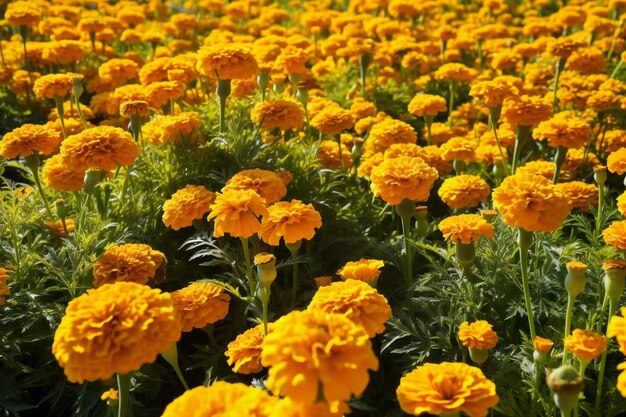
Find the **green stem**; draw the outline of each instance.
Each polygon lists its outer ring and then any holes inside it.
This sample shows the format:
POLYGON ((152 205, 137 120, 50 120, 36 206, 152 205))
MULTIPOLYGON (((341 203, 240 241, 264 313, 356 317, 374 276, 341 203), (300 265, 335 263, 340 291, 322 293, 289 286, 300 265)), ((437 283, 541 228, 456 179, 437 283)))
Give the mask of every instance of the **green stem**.
POLYGON ((36 152, 26 157, 25 158, 25 162, 28 167, 31 171, 33 175, 35 182, 37 188, 42 198, 46 212, 51 219, 55 219, 50 208, 49 202, 42 186, 39 174, 40 158, 39 154, 36 152))
POLYGON ((619 63, 616 66, 612 72, 610 76, 611 79, 615 78, 615 77, 617 73, 621 67, 624 61, 620 59, 619 63))
MULTIPOLYGON (((574 301, 574 297, 568 296, 568 301, 567 305, 566 318, 564 332, 564 338, 569 336, 571 328, 571 322, 573 310, 574 301)), ((562 362, 562 365, 565 365, 567 361, 567 352, 568 352, 566 347, 564 347, 562 362)))
POLYGON ((566 60, 565 58, 559 58, 557 61, 553 87, 554 96, 553 103, 553 111, 556 112, 558 108, 558 94, 557 96, 558 89, 559 79, 566 60))
POLYGON ((131 374, 130 373, 126 374, 117 374, 118 392, 118 417, 126 417, 130 407, 130 386, 131 374))
POLYGON ((298 265, 295 261, 298 255, 298 251, 301 245, 301 240, 293 244, 285 244, 290 252, 293 263, 292 267, 293 273, 293 278, 291 294, 291 308, 295 307, 297 299, 297 294, 299 283, 299 270, 298 265))
POLYGON ((174 342, 167 350, 161 352, 161 356, 171 365, 180 381, 186 390, 190 389, 180 369, 178 358, 177 346, 174 342))
MULTIPOLYGON (((598 376, 598 380, 595 401, 594 405, 593 416, 596 417, 600 416, 599 412, 603 386, 606 363, 608 351, 608 345, 602 354, 598 376)), ((608 323, 610 319, 615 313, 617 307, 614 302, 610 299, 609 306, 609 313, 607 321, 607 331, 608 329, 608 323)))
POLYGON ((600 236, 601 228, 603 221, 604 196, 605 195, 604 184, 598 184, 598 188, 599 192, 598 197, 598 208, 596 218, 595 237, 596 243, 600 236))
POLYGON ((218 78, 218 84, 217 88, 216 93, 219 99, 219 124, 219 133, 223 133, 225 128, 225 123, 226 103, 227 99, 231 92, 231 80, 222 80, 218 78))
POLYGON ((432 125, 434 118, 434 116, 430 115, 424 115, 424 118, 427 130, 427 145, 430 146, 431 144, 431 135, 432 125))
POLYGON ((65 140, 67 137, 67 133, 64 121, 64 113, 63 102, 62 98, 56 95, 55 94, 54 100, 56 108, 59 118, 61 126, 63 137, 65 140))
POLYGON ((396 206, 396 212, 401 218, 405 258, 405 263, 407 283, 411 288, 413 284, 412 263, 412 249, 410 243, 410 236, 411 220, 415 213, 415 203, 405 198, 400 204, 396 206))
POLYGON ((264 335, 267 335, 268 331, 268 313, 269 301, 271 294, 271 284, 269 285, 262 283, 260 289, 261 293, 262 311, 262 318, 264 331, 264 335))
POLYGON ((454 107, 455 93, 456 86, 454 81, 450 81, 449 88, 450 96, 449 109, 449 113, 448 117, 450 117, 454 107))
POLYGON ((502 165, 505 172, 505 176, 509 175, 507 164, 506 162, 507 160, 504 155, 497 131, 497 126, 501 110, 501 107, 489 107, 489 124, 492 128, 497 147, 502 160, 502 165))
POLYGON ((74 97, 74 102, 77 108, 77 111, 80 119, 84 128, 87 129, 88 127, 86 120, 82 112, 81 106, 78 98, 76 97, 74 97))
POLYGON ((520 262, 522 278, 525 303, 528 317, 530 332, 530 341, 534 340, 536 336, 534 317, 531 300, 528 270, 528 251, 532 243, 533 233, 520 228, 519 229, 519 235, 518 239, 520 258, 520 262))
POLYGON ((513 156, 512 165, 512 174, 515 174, 516 169, 519 158, 520 158, 521 150, 523 147, 530 132, 530 126, 518 125, 516 131, 517 129, 516 135, 516 139, 513 156))
POLYGON ((555 156, 554 158, 555 168, 553 176, 553 184, 557 184, 559 174, 564 162, 565 162, 567 150, 568 149, 563 146, 559 146, 556 150, 555 156))
POLYGON ((256 285, 251 266, 248 238, 240 238, 242 244, 243 250, 246 269, 246 273, 248 281, 249 287, 249 296, 254 297, 256 285))

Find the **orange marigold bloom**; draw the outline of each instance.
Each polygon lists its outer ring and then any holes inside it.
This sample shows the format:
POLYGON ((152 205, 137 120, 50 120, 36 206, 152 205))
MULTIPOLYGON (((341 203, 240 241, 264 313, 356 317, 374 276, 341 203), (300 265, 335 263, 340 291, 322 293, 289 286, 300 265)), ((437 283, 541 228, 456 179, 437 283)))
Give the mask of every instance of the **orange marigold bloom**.
POLYGON ((241 171, 236 174, 228 180, 222 190, 224 192, 231 190, 253 190, 266 201, 266 204, 271 204, 280 200, 287 194, 286 185, 289 181, 285 182, 283 178, 277 173, 270 171, 259 169, 250 169, 241 171))
POLYGON ((290 202, 276 202, 267 209, 268 214, 263 217, 262 222, 262 227, 259 234, 263 241, 273 246, 278 246, 282 238, 286 244, 293 244, 303 239, 308 240, 312 239, 315 233, 315 229, 319 229, 323 223, 320 215, 315 209, 312 204, 305 204, 298 200, 293 200, 290 202))
POLYGON ((170 295, 143 285, 130 282, 117 282, 90 290, 70 302, 54 335, 52 351, 69 381, 79 383, 109 378, 116 374, 124 374, 139 369, 143 364, 155 361, 158 354, 180 339, 181 333, 181 326, 170 295))
POLYGON ((567 197, 570 205, 570 209, 578 208, 585 212, 589 212, 589 206, 597 206, 599 190, 595 184, 588 184, 581 181, 572 181, 570 182, 556 184, 555 189, 567 197))
POLYGON ((116 401, 119 399, 119 395, 118 391, 112 388, 103 393, 100 398, 103 401, 111 400, 116 401))
POLYGON ((613 246, 617 249, 622 250, 626 250, 626 219, 621 221, 615 221, 603 231, 603 239, 609 246, 613 246))
POLYGON ((607 338, 590 330, 575 329, 572 333, 564 339, 565 348, 572 352, 573 355, 583 361, 590 361, 601 355, 606 350, 607 344, 607 338))
POLYGON ((622 316, 615 315, 611 317, 607 329, 607 337, 611 338, 615 337, 618 343, 620 350, 620 352, 626 355, 626 307, 621 307, 620 311, 622 316))
POLYGON ((182 112, 174 115, 158 116, 153 118, 142 127, 142 136, 147 142, 158 145, 158 144, 177 143, 185 140, 189 142, 196 142, 200 139, 199 134, 199 129, 202 123, 197 112, 182 112))
POLYGON ((617 369, 622 371, 618 377, 617 382, 617 388, 620 393, 623 397, 626 397, 626 362, 623 363, 619 365, 618 365, 617 369))
POLYGON ((75 233, 75 221, 72 219, 65 219, 65 229, 61 220, 59 220, 54 222, 50 221, 44 221, 44 225, 50 230, 55 237, 63 238, 68 237, 69 233, 75 233))
POLYGON ((475 140, 464 137, 456 136, 441 145, 440 149, 442 158, 446 161, 459 160, 470 160, 474 159, 477 145, 475 140))
POLYGON ((24 1, 19 1, 21 2, 9 3, 3 18, 13 27, 25 26, 34 27, 38 25, 42 17, 40 11, 35 7, 24 1))
POLYGON ((567 36, 555 38, 549 42, 546 47, 546 51, 551 55, 558 58, 567 58, 575 51, 586 46, 587 46, 584 42, 576 40, 573 36, 567 36))
POLYGON ((62 138, 60 134, 53 129, 46 125, 25 124, 6 134, 0 142, 0 155, 8 159, 18 157, 26 157, 36 152, 46 155, 51 154, 57 150, 62 138))
POLYGON ((251 119, 256 125, 260 125, 264 129, 271 130, 277 128, 284 131, 293 129, 294 130, 300 129, 304 125, 305 114, 302 105, 292 100, 281 99, 275 100, 268 100, 257 103, 251 111, 251 119))
POLYGON ((477 75, 477 71, 464 65, 460 63, 447 63, 442 65, 433 73, 433 77, 437 80, 455 81, 462 82, 471 82, 477 75))
POLYGON ((436 116, 438 113, 447 111, 447 106, 445 98, 436 95, 426 94, 418 94, 409 102, 408 109, 409 113, 418 116, 436 116))
POLYGON ((485 106, 492 108, 500 107, 505 99, 511 96, 514 96, 520 94, 517 88, 513 83, 503 79, 496 78, 488 81, 483 81, 473 84, 470 90, 470 94, 471 96, 484 102, 485 106))
POLYGON ((481 177, 474 175, 459 175, 445 179, 439 190, 438 194, 444 203, 453 208, 474 207, 485 201, 490 192, 490 187, 481 177))
POLYGON ((241 190, 231 189, 220 193, 216 193, 216 198, 214 202, 211 206, 211 212, 208 217, 208 220, 215 219, 214 232, 214 237, 220 237, 227 233, 234 237, 248 238, 259 231, 262 227, 258 217, 267 215, 266 201, 253 190, 241 190))
POLYGON ((213 78, 216 74, 220 80, 243 79, 248 79, 256 76, 258 68, 257 62, 249 47, 242 44, 231 43, 229 44, 221 44, 206 46, 202 48, 198 51, 198 60, 196 66, 197 69, 202 75, 213 78))
POLYGON ((626 192, 623 192, 617 199, 617 207, 622 216, 626 216, 626 192))
POLYGON ((412 126, 405 122, 388 117, 374 124, 371 129, 363 149, 363 156, 368 157, 378 152, 383 152, 392 146, 398 144, 415 144, 417 140, 417 136, 412 126))
POLYGON ((64 98, 69 95, 73 87, 72 74, 46 74, 34 81, 33 90, 37 98, 45 98, 52 99, 56 97, 64 98))
POLYGON ((615 173, 619 175, 623 175, 626 171, 626 147, 624 147, 610 154, 607 159, 607 167, 609 171, 615 173))
POLYGON ((509 97, 503 101, 502 115, 504 120, 513 125, 534 126, 543 121, 549 119, 552 114, 552 106, 540 97, 523 95, 517 96, 509 97))
POLYGON ((312 404, 316 403, 320 390, 326 402, 345 401, 362 393, 369 382, 368 370, 378 370, 378 362, 366 331, 341 314, 330 314, 317 310, 311 311, 293 311, 283 316, 274 323, 273 331, 265 336, 262 346, 261 360, 263 365, 270 367, 266 385, 274 394, 287 396, 297 402, 312 404))
POLYGON ((158 82, 153 82, 146 87, 147 100, 150 105, 155 108, 161 108, 166 105, 172 100, 175 100, 184 96, 185 92, 185 85, 176 81, 162 81, 158 82))
POLYGON ((555 115, 550 119, 542 122, 533 130, 533 138, 540 140, 547 140, 548 146, 555 147, 579 148, 585 146, 588 140, 592 136, 592 131, 588 121, 582 118, 576 117, 569 112, 562 112, 555 115))
POLYGON ((215 199, 215 194, 202 186, 192 185, 187 186, 175 192, 170 199, 164 202, 163 207, 163 223, 174 230, 178 230, 192 225, 193 220, 200 219, 210 211, 210 207, 215 199))
POLYGON ((6 296, 10 294, 10 290, 7 284, 7 282, 10 278, 5 268, 0 268, 0 305, 4 304, 5 302, 5 296, 6 296))
MULTIPOLYGON (((520 176, 529 175, 538 175, 546 178, 551 180, 554 173, 555 165, 553 161, 537 160, 527 162, 516 170, 516 174, 520 176)), ((561 175, 564 173, 562 171, 561 175)))
POLYGON ((151 279, 155 279, 155 281, 163 281, 165 274, 165 269, 167 265, 167 260, 164 254, 159 251, 152 249, 149 245, 128 243, 130 244, 110 245, 105 251, 96 261, 93 266, 94 286, 99 287, 103 285, 118 282, 132 282, 140 284, 145 284, 151 279))
POLYGON ((509 226, 521 227, 527 231, 536 231, 551 232, 557 229, 568 214, 570 209, 567 197, 560 193, 550 181, 544 177, 530 174, 531 175, 513 175, 505 178, 501 185, 493 191, 492 196, 494 207, 502 214, 505 221, 509 226))
POLYGON ((483 236, 490 238, 494 238, 494 226, 488 222, 478 214, 463 214, 461 215, 451 216, 441 221, 438 226, 443 234, 444 238, 449 240, 455 243, 459 241, 463 244, 470 244, 478 240, 483 236))
POLYGON ((107 171, 115 169, 119 166, 129 166, 134 162, 140 151, 131 134, 119 128, 108 126, 98 126, 83 131, 64 140, 61 146, 61 154, 67 166, 73 169, 84 170, 91 168, 107 171))
POLYGON ((554 344, 552 340, 538 336, 536 336, 533 342, 534 349, 538 352, 543 353, 548 353, 552 348, 554 344))
POLYGON ((124 58, 113 58, 103 63, 98 69, 98 74, 101 79, 109 79, 114 81, 116 85, 121 85, 132 79, 137 78, 139 71, 139 65, 132 60, 124 58))
POLYGON ((415 201, 424 201, 428 200, 431 188, 438 176, 437 170, 431 167, 420 158, 405 156, 400 156, 399 158, 387 159, 373 169, 371 173, 371 189, 374 194, 381 197, 384 201, 392 205, 400 204, 403 199, 407 199, 415 201))
POLYGON ((318 151, 317 156, 320 160, 320 164, 324 167, 330 169, 348 168, 352 166, 352 155, 349 149, 345 145, 341 147, 341 160, 339 154, 339 148, 338 143, 332 140, 323 140, 318 145, 318 151))
POLYGON ((353 127, 354 123, 354 119, 349 111, 337 106, 331 106, 323 109, 312 118, 310 124, 321 133, 327 135, 336 135, 353 127))
POLYGON ((453 414, 461 412, 467 413, 471 417, 486 417, 490 408, 494 406, 499 402, 495 384, 486 378, 480 369, 464 363, 456 363, 444 362, 440 364, 427 363, 416 368, 402 378, 396 392, 401 408, 406 412, 417 416, 423 413, 439 414, 453 414))
POLYGON ((463 345, 475 349, 491 349, 498 343, 498 336, 492 329, 492 325, 484 320, 479 320, 472 323, 464 322, 460 325, 458 336, 463 345))
POLYGON ((384 266, 384 262, 382 260, 372 259, 363 259, 363 258, 358 261, 350 261, 337 271, 337 273, 344 281, 349 279, 363 281, 373 286, 375 286, 381 272, 380 269, 384 266))
POLYGON ((207 282, 194 282, 186 287, 171 293, 172 298, 176 309, 180 317, 183 332, 188 332, 196 328, 203 328, 224 318, 228 313, 230 297, 221 286, 207 282))
POLYGON ((59 191, 76 191, 82 189, 84 186, 84 171, 79 169, 72 169, 68 167, 63 159, 62 155, 58 154, 46 160, 45 164, 42 170, 42 180, 50 187, 59 191))
POLYGON ((147 101, 139 100, 130 100, 121 103, 119 109, 120 115, 124 117, 137 116, 143 117, 145 118, 149 116, 149 105, 147 101))
MULTIPOLYGON (((260 324, 238 335, 236 339, 228 344, 225 354, 228 359, 227 361, 228 365, 233 367, 233 371, 242 374, 251 374, 259 372, 264 369, 261 363, 261 346, 265 337, 263 324, 260 324)), ((268 333, 272 331, 274 325, 268 324, 268 333)))
POLYGON ((358 325, 363 327, 371 338, 385 330, 385 323, 391 315, 391 309, 385 297, 367 283, 359 280, 349 279, 343 281, 335 282, 330 285, 319 287, 308 306, 308 310, 319 310, 328 313, 337 313, 343 315, 358 325))

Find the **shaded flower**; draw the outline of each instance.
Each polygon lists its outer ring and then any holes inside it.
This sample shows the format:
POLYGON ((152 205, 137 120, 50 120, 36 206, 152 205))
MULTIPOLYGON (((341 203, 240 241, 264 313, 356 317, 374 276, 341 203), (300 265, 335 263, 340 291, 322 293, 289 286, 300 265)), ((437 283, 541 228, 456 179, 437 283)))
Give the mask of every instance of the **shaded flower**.
MULTIPOLYGON (((237 336, 236 339, 228 344, 225 354, 228 359, 227 364, 232 367, 234 372, 242 374, 251 374, 259 372, 264 369, 261 363, 261 346, 265 337, 264 332, 263 323, 252 328, 237 336)), ((268 332, 272 332, 272 325, 268 324, 268 332)))

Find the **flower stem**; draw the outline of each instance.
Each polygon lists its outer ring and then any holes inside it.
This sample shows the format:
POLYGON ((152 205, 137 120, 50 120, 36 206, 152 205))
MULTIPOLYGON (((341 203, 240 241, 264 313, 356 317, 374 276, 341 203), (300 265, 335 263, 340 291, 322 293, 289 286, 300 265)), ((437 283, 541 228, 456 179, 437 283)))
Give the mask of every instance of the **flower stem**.
POLYGON ((223 133, 225 128, 225 123, 226 103, 227 99, 231 92, 231 80, 223 80, 218 78, 218 83, 216 93, 219 99, 219 133, 223 133))
POLYGON ((528 317, 530 332, 530 339, 534 340, 536 336, 534 317, 531 300, 530 291, 528 272, 528 251, 532 243, 533 233, 520 228, 519 229, 519 235, 518 239, 520 258, 520 262, 522 278, 525 303, 528 317))
POLYGON ((248 238, 241 237, 240 239, 242 244, 243 250, 246 269, 246 273, 248 281, 249 287, 249 296, 254 298, 256 283, 252 271, 250 259, 250 254, 249 249, 248 238))
POLYGON ((505 172, 505 176, 508 176, 509 174, 505 156, 497 133, 497 126, 500 114, 501 107, 489 107, 489 125, 491 126, 497 146, 500 155, 503 163, 502 164, 505 172))
POLYGON ((410 242, 410 234, 411 220, 415 212, 415 202, 404 198, 400 204, 396 206, 396 213, 400 216, 402 224, 403 241, 405 253, 405 263, 407 284, 411 287, 413 283, 412 264, 412 253, 410 242))
POLYGON ((559 58, 557 61, 553 87, 554 98, 553 101, 553 111, 556 112, 558 108, 558 96, 557 96, 559 80, 562 70, 565 64, 566 59, 564 58, 559 58))
POLYGON ((554 159, 555 167, 555 168, 553 176, 553 184, 557 184, 559 174, 562 166, 565 161, 567 150, 568 149, 563 146, 559 146, 556 151, 554 159))
POLYGON ((177 346, 174 342, 169 348, 162 352, 161 351, 161 356, 171 365, 180 381, 186 390, 190 389, 180 369, 178 358, 177 346))
POLYGON ((83 115, 79 99, 78 97, 74 97, 74 101, 77 108, 77 111, 80 119, 84 128, 87 129, 88 127, 86 120, 83 115))
MULTIPOLYGON (((600 403, 601 401, 605 370, 608 351, 608 346, 602 354, 598 375, 598 380, 595 401, 594 405, 593 416, 596 417, 600 415, 600 403)), ((613 300, 609 300, 609 313, 607 321, 607 332, 608 330, 608 323, 610 319, 615 313, 617 307, 613 300)))
POLYGON ((516 169, 519 158, 523 147, 530 132, 530 126, 518 125, 517 128, 516 140, 514 150, 512 164, 512 174, 515 174, 516 169))
POLYGON ((67 131, 65 126, 64 117, 64 113, 63 102, 62 98, 57 95, 55 95, 54 100, 56 108, 59 118, 61 126, 63 137, 65 140, 67 137, 67 131))
POLYGON ((50 208, 49 202, 42 186, 39 174, 40 159, 39 154, 36 152, 24 158, 26 163, 26 164, 31 171, 33 175, 35 182, 37 188, 42 198, 46 212, 51 219, 55 218, 54 217, 50 208))
POLYGON ((595 237, 596 243, 600 236, 601 228, 603 221, 603 217, 604 199, 605 192, 604 188, 604 184, 598 184, 598 188, 599 192, 598 197, 598 206, 596 218, 595 237))
POLYGON ((286 244, 286 245, 290 252, 293 263, 292 267, 293 271, 293 278, 291 294, 291 304, 292 308, 295 307, 297 298, 297 292, 299 284, 299 270, 298 265, 295 261, 298 255, 298 251, 301 245, 301 240, 296 243, 292 244, 286 244))
POLYGON ((131 373, 126 374, 117 374, 118 392, 119 399, 118 400, 118 417, 126 417, 129 410, 130 404, 130 387, 131 373))
MULTIPOLYGON (((566 318, 564 332, 564 338, 569 336, 571 327, 571 321, 573 310, 574 301, 574 297, 568 296, 568 301, 566 314, 566 318)), ((568 352, 566 347, 564 347, 562 362, 562 365, 565 365, 567 361, 567 354, 568 352)))

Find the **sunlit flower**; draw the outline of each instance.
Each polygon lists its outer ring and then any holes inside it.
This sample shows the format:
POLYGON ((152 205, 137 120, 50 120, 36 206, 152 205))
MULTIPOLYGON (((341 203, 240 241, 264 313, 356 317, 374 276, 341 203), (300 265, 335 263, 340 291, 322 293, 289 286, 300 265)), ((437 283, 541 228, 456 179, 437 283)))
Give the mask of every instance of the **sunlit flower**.
POLYGON ((437 170, 426 164, 421 158, 405 156, 402 156, 397 158, 387 159, 373 169, 371 173, 371 186, 372 192, 376 195, 380 195, 383 200, 390 204, 395 205, 399 204, 404 199, 415 201, 424 201, 428 200, 431 188, 438 176, 437 170))
MULTIPOLYGON (((225 354, 228 359, 227 361, 228 365, 233 367, 233 371, 242 374, 250 374, 260 372, 263 368, 261 361, 262 344, 265 336, 263 323, 252 328, 237 336, 236 339, 228 344, 225 354)), ((273 324, 268 324, 268 332, 272 332, 273 324)))
POLYGON ((215 237, 220 237, 227 233, 234 237, 248 238, 259 231, 262 227, 258 217, 267 215, 266 203, 264 199, 257 194, 254 190, 240 190, 233 189, 222 192, 224 193, 217 192, 215 202, 211 206, 211 212, 208 217, 208 220, 215 219, 214 234, 215 237))
POLYGON ((127 282, 132 282, 140 284, 145 284, 150 280, 162 281, 164 277, 167 260, 162 252, 152 249, 149 245, 129 243, 121 245, 113 245, 107 248, 105 252, 97 259, 93 266, 94 286, 99 287, 105 284, 109 284, 122 281, 127 282))
POLYGON ((442 220, 438 226, 443 234, 444 238, 449 240, 454 243, 459 242, 463 244, 470 244, 478 240, 482 237, 493 238, 494 234, 494 226, 488 222, 478 214, 461 214, 463 215, 450 216, 442 220))
POLYGON ((119 166, 128 166, 132 164, 140 151, 131 134, 119 128, 108 126, 100 126, 85 130, 64 140, 61 146, 61 154, 65 163, 70 167, 77 170, 93 168, 107 171, 116 169, 119 166))
POLYGON ((273 246, 278 246, 282 238, 286 244, 292 244, 304 239, 308 240, 312 239, 315 233, 315 229, 319 229, 322 225, 322 221, 320 215, 311 204, 305 204, 298 200, 293 200, 290 202, 277 202, 267 208, 268 214, 263 217, 261 230, 259 231, 259 235, 263 241, 273 246))
POLYGON ((485 201, 490 192, 489 186, 481 177, 474 175, 458 175, 460 176, 451 177, 445 180, 439 189, 438 194, 441 197, 442 201, 452 208, 474 207, 485 201))
POLYGON ((607 339, 601 335, 588 330, 576 329, 564 339, 565 348, 572 352, 573 355, 582 360, 586 361, 590 361, 601 355, 607 347, 607 339))
POLYGON ((239 172, 228 180, 222 190, 224 192, 231 190, 253 190, 263 198, 268 205, 276 202, 282 199, 287 193, 286 187, 287 183, 279 173, 260 169, 247 169, 239 172))
POLYGON ((176 230, 186 227, 191 226, 194 220, 201 218, 210 211, 210 207, 215 199, 215 193, 208 191, 204 186, 188 185, 173 194, 163 205, 163 222, 166 226, 176 230))
POLYGON ((497 334, 492 329, 492 325, 484 320, 479 320, 472 323, 464 322, 460 325, 458 336, 461 343, 465 346, 477 349, 492 349, 497 344, 498 340, 497 334))
POLYGON ((230 297, 221 286, 207 282, 195 282, 181 289, 171 293, 175 308, 179 315, 181 322, 183 332, 188 332, 196 328, 203 328, 224 318, 228 313, 230 297))

